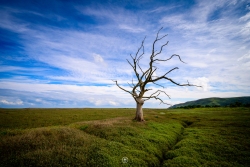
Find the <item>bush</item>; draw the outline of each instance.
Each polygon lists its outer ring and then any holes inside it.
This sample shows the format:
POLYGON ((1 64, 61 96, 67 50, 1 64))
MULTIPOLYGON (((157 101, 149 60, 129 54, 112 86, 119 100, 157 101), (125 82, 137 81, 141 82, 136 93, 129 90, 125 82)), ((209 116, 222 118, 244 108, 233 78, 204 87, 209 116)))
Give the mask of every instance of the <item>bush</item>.
POLYGON ((242 107, 244 105, 242 103, 237 101, 237 102, 232 103, 228 106, 231 107, 242 107))

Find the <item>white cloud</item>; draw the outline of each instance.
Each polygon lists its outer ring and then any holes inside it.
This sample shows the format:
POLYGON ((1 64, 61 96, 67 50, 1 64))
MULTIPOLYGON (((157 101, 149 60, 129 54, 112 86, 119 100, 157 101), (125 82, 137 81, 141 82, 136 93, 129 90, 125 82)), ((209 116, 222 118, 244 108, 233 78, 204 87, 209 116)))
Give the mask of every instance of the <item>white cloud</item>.
POLYGON ((76 8, 85 15, 95 16, 96 17, 101 20, 105 19, 112 22, 112 29, 117 28, 117 24, 118 26, 118 28, 121 29, 125 30, 129 32, 136 33, 144 32, 147 27, 148 23, 146 23, 147 21, 143 19, 141 19, 141 14, 139 15, 136 14, 128 11, 123 8, 115 7, 110 7, 108 6, 102 7, 98 6, 100 7, 94 7, 90 8, 90 7, 85 8, 77 7, 76 8))
POLYGON ((96 63, 103 63, 104 61, 102 57, 98 54, 93 53, 95 54, 93 54, 94 60, 96 63))
POLYGON ((19 99, 15 101, 8 101, 4 99, 2 100, 0 100, 0 103, 2 103, 6 105, 23 105, 23 101, 19 99))
POLYGON ((250 12, 247 13, 247 14, 239 18, 239 21, 243 22, 246 21, 250 20, 250 12))
POLYGON ((109 101, 109 104, 114 106, 118 106, 120 104, 114 101, 109 101))
MULTIPOLYGON (((205 77, 202 77, 198 78, 192 82, 194 82, 194 84, 201 86, 203 87, 201 89, 205 90, 203 91, 208 91, 210 88, 209 83, 209 79, 205 77)), ((199 90, 199 87, 198 88, 199 90)))
MULTIPOLYGON (((209 89, 206 91, 196 89, 192 89, 191 87, 176 87, 172 88, 168 88, 164 90, 172 97, 170 98, 174 100, 172 101, 175 101, 175 99, 186 98, 194 99, 198 99, 212 97, 235 97, 244 96, 248 96, 250 95, 246 92, 235 92, 232 90, 233 91, 222 92, 216 91, 218 92, 210 91, 209 90, 209 89)), ((171 101, 173 100, 169 100, 171 101)))
POLYGON ((250 10, 250 5, 246 5, 246 9, 249 10, 250 10))
MULTIPOLYGON (((111 79, 117 79, 120 84, 125 84, 132 79, 133 70, 126 61, 130 53, 134 54, 140 45, 143 38, 147 35, 145 43, 145 56, 140 63, 143 68, 147 68, 153 40, 157 32, 161 26, 165 27, 160 34, 169 34, 166 39, 170 41, 169 45, 164 49, 161 56, 165 58, 174 53, 179 54, 187 64, 183 64, 174 59, 165 63, 156 64, 159 69, 156 74, 164 74, 165 70, 176 66, 181 68, 170 75, 182 84, 188 78, 191 83, 204 86, 202 91, 188 87, 183 88, 168 87, 168 94, 174 98, 170 100, 163 96, 170 103, 180 102, 179 98, 224 97, 246 95, 250 93, 249 86, 250 78, 249 74, 250 66, 249 61, 250 17, 249 12, 241 16, 233 10, 243 4, 243 1, 230 1, 223 0, 214 2, 203 0, 197 2, 192 7, 181 12, 168 12, 182 5, 164 6, 154 6, 150 9, 134 12, 121 7, 100 6, 77 7, 78 11, 93 18, 99 24, 88 27, 91 31, 69 29, 65 28, 46 27, 42 25, 35 25, 19 18, 14 13, 22 12, 24 14, 33 11, 4 10, 0 11, 1 17, 0 27, 15 33, 21 38, 23 50, 28 60, 36 62, 33 67, 21 67, 23 60, 17 65, 1 65, 0 72, 8 72, 19 76, 8 78, 1 78, 0 83, 0 88, 6 90, 13 90, 19 93, 28 92, 34 96, 34 103, 53 104, 53 102, 45 99, 59 100, 66 104, 75 101, 80 103, 86 101, 97 106, 109 105, 113 106, 134 105, 133 98, 115 86, 111 79), (218 10, 220 11, 217 18, 210 17, 218 10), (60 84, 47 84, 58 80, 60 84), (32 78, 33 74, 37 79, 32 78), (100 84, 105 86, 95 86, 100 84), (224 6, 223 10, 219 10, 224 6)), ((1 103, 19 103, 14 99, 2 99, 1 103)), ((149 100, 146 105, 156 105, 159 101, 149 100)), ((32 102, 20 98, 24 105, 32 102)), ((46 18, 41 12, 33 14, 46 18)), ((158 51, 161 43, 158 44, 158 51)))
POLYGON ((134 33, 138 33, 146 31, 144 29, 135 27, 122 24, 120 25, 119 26, 120 29, 128 31, 134 33))
POLYGON ((36 102, 42 102, 43 100, 39 98, 35 99, 36 102))
POLYGON ((236 60, 239 61, 246 59, 250 59, 250 51, 249 53, 244 55, 241 57, 236 60))
POLYGON ((152 10, 148 11, 148 13, 157 13, 166 12, 173 9, 183 6, 184 5, 176 5, 174 6, 167 6, 169 7, 164 6, 158 7, 152 10))
POLYGON ((194 67, 205 68, 209 66, 205 63, 201 62, 196 61, 198 62, 192 62, 187 64, 194 67))

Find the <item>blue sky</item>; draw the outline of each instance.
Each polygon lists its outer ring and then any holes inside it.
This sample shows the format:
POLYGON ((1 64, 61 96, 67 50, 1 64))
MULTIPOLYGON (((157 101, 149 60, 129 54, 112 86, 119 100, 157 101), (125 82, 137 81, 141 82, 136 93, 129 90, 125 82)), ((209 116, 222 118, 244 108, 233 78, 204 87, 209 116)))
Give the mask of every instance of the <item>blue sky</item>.
MULTIPOLYGON (((125 0, 76 1, 56 0, 46 1, 34 0, 30 1, 22 0, 0 0, 0 107, 135 107, 135 102, 129 94, 117 88, 112 80, 117 80, 125 88, 129 89, 128 83, 134 77, 133 72, 126 60, 130 54, 135 54, 145 36, 145 55, 141 62, 142 68, 147 68, 153 41, 158 30, 163 27, 160 35, 169 35, 157 44, 158 50, 163 42, 169 41, 159 58, 167 58, 174 54, 179 54, 187 64, 180 63, 177 58, 158 64, 159 68, 155 75, 160 75, 174 67, 179 66, 179 70, 172 72, 169 76, 179 83, 186 83, 187 79, 191 83, 204 86, 203 88, 187 87, 179 87, 165 81, 158 82, 165 86, 164 90, 170 95, 171 99, 161 96, 164 101, 173 104, 202 98, 215 97, 226 97, 249 96, 250 92, 250 0, 217 0, 213 1, 201 0, 158 1, 154 0, 133 1, 125 0)), ((153 99, 146 102, 144 107, 162 108, 169 107, 163 104, 159 105, 159 101, 153 99)), ((156 91, 159 87, 151 85, 150 88, 156 91)))

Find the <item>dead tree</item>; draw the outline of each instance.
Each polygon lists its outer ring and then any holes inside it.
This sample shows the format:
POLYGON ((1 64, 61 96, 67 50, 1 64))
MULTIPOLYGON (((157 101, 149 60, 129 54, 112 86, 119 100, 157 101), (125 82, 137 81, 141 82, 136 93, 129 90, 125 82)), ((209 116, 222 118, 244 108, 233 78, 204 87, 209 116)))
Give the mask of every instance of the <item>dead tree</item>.
POLYGON ((136 77, 136 82, 132 81, 133 82, 128 85, 133 89, 130 91, 125 89, 120 86, 117 81, 114 81, 119 88, 128 93, 133 97, 136 102, 136 114, 134 119, 138 121, 144 121, 143 112, 142 107, 145 101, 153 98, 160 101, 162 103, 167 104, 158 96, 162 93, 166 95, 170 100, 170 96, 164 91, 159 89, 151 94, 152 95, 144 96, 146 92, 151 90, 153 89, 147 89, 146 86, 151 83, 160 86, 164 88, 162 85, 157 84, 157 81, 161 80, 165 80, 169 81, 174 84, 180 86, 193 86, 202 87, 196 85, 190 84, 187 80, 187 84, 180 84, 176 82, 167 76, 168 74, 177 69, 179 68, 177 67, 173 68, 168 71, 164 74, 156 77, 152 75, 156 72, 157 68, 154 63, 160 62, 164 62, 168 61, 174 57, 178 57, 181 62, 184 63, 179 55, 175 54, 174 54, 167 59, 159 59, 155 57, 160 54, 165 46, 168 45, 169 40, 161 46, 160 51, 156 52, 155 47, 156 43, 166 37, 168 35, 165 35, 161 37, 159 37, 159 32, 163 29, 161 28, 157 33, 156 38, 153 43, 152 48, 152 52, 150 56, 150 60, 148 69, 144 71, 139 64, 139 62, 142 58, 144 54, 144 42, 146 38, 147 37, 145 37, 136 53, 134 57, 130 55, 132 59, 132 64, 128 59, 127 61, 133 69, 134 72, 136 77), (142 52, 141 54, 139 53, 142 52))

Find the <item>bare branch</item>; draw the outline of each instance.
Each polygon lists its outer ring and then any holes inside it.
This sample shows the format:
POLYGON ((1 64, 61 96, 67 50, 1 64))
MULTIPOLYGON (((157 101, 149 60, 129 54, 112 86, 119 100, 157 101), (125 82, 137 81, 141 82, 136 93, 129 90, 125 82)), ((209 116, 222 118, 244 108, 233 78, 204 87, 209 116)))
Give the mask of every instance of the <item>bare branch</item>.
MULTIPOLYGON (((159 34, 159 32, 164 28, 162 27, 157 33, 156 38, 153 43, 152 52, 150 59, 151 57, 151 61, 155 56, 159 54, 158 52, 156 55, 154 53, 156 52, 155 47, 156 42, 160 40, 161 40, 167 36, 167 34, 163 36, 160 38, 158 38, 159 34)), ((160 54, 162 50, 164 46, 165 46, 169 43, 168 42, 162 46, 161 47, 160 54)))
POLYGON ((156 46, 157 42, 161 40, 167 36, 167 34, 160 37, 159 36, 160 32, 163 28, 163 27, 158 30, 158 31, 152 45, 152 52, 150 56, 149 66, 147 70, 144 71, 140 64, 140 60, 143 58, 145 50, 144 45, 144 44, 146 37, 142 40, 141 44, 136 53, 134 57, 130 54, 130 56, 132 60, 127 60, 127 61, 131 67, 132 67, 137 79, 137 82, 134 82, 132 77, 132 83, 128 83, 128 84, 132 89, 132 91, 129 91, 123 88, 115 81, 117 86, 124 91, 131 94, 135 100, 139 97, 149 101, 150 97, 161 101, 161 103, 168 104, 163 102, 163 101, 159 96, 162 92, 170 98, 168 94, 164 91, 160 90, 158 90, 149 96, 144 96, 143 98, 144 93, 152 89, 145 89, 146 85, 150 83, 154 84, 163 88, 164 88, 164 86, 155 82, 165 79, 174 84, 180 86, 190 86, 203 87, 198 85, 190 84, 188 80, 187 83, 183 84, 178 83, 172 79, 166 76, 170 73, 175 70, 180 69, 177 67, 173 68, 168 71, 163 75, 153 76, 157 69, 156 65, 161 62, 165 62, 170 60, 174 57, 178 57, 179 60, 183 63, 185 63, 181 58, 179 55, 175 54, 171 55, 169 58, 165 59, 159 59, 155 57, 160 54, 161 54, 164 48, 164 47, 168 45, 169 41, 166 42, 162 44, 159 51, 156 51, 156 46))
POLYGON ((151 89, 145 89, 145 93, 146 92, 150 90, 153 90, 151 89))
POLYGON ((129 63, 132 68, 133 68, 139 82, 139 75, 136 69, 136 66, 135 59, 130 55, 132 58, 134 62, 134 67, 130 62, 130 61, 126 59, 128 63, 129 63))
POLYGON ((157 85, 163 88, 165 87, 161 85, 154 82, 152 83, 156 85, 157 85))
POLYGON ((164 76, 165 76, 174 70, 179 69, 180 68, 176 67, 170 70, 162 76, 160 77, 158 77, 153 80, 149 80, 149 82, 153 82, 153 83, 163 78, 160 78, 164 76))
POLYGON ((148 100, 153 98, 157 100, 160 100, 161 102, 160 104, 163 103, 163 104, 172 105, 165 102, 161 98, 158 97, 160 95, 160 92, 164 92, 170 98, 166 93, 166 92, 159 90, 154 93, 150 96, 149 97, 143 97, 143 98, 147 98, 144 101, 148 100), (159 92, 157 95, 154 96, 154 94, 156 94, 157 92, 159 92), (160 91, 160 92, 159 91, 160 91))
POLYGON ((162 37, 157 39, 158 42, 160 40, 167 36, 167 34, 163 36, 162 37))
POLYGON ((134 87, 132 86, 130 86, 132 85, 127 82, 128 85, 132 88, 134 87))
POLYGON ((142 73, 143 74, 144 73, 140 65, 139 64, 140 59, 141 61, 143 54, 144 56, 144 42, 146 38, 147 37, 145 37, 141 44, 141 45, 138 49, 138 50, 136 54, 134 59, 131 55, 132 60, 133 59, 134 64, 133 68, 134 66, 134 70, 136 74, 138 81, 140 81, 139 76, 139 74, 136 69, 137 67, 138 66, 142 73), (141 49, 142 49, 142 54, 137 58, 138 55, 141 49))
POLYGON ((167 96, 168 96, 169 99, 172 99, 170 97, 165 91, 159 90, 159 91, 163 93, 167 96))
POLYGON ((130 94, 134 97, 134 94, 127 90, 121 87, 116 80, 113 80, 113 82, 115 82, 118 87, 124 91, 130 94))
MULTIPOLYGON (((138 61, 138 66, 142 73, 143 74, 144 73, 142 69, 139 64, 139 63, 138 61)), ((142 79, 142 78, 141 77, 141 79, 142 79)))
POLYGON ((162 44, 160 51, 153 56, 155 57, 162 52, 164 46, 168 45, 169 41, 167 41, 163 46, 162 44))
POLYGON ((159 100, 161 105, 161 103, 163 103, 168 105, 172 105, 163 101, 160 97, 160 95, 165 94, 170 100, 170 96, 164 91, 159 89, 154 92, 150 95, 148 95, 144 96, 145 93, 153 89, 146 89, 147 84, 151 83, 155 85, 159 86, 164 89, 164 86, 160 84, 156 83, 160 80, 167 80, 167 81, 179 86, 190 86, 203 87, 201 86, 190 84, 188 80, 187 83, 183 84, 178 83, 172 79, 167 76, 167 75, 173 71, 178 69, 178 67, 173 68, 168 71, 163 73, 163 75, 154 75, 154 74, 158 68, 157 67, 159 63, 168 61, 172 59, 174 57, 178 57, 179 60, 183 63, 185 63, 178 54, 174 54, 168 58, 164 59, 159 58, 155 57, 157 56, 163 52, 164 47, 168 45, 169 41, 165 41, 160 45, 160 49, 156 49, 156 45, 158 45, 158 42, 163 39, 167 36, 167 34, 165 35, 159 36, 160 32, 163 28, 163 27, 158 30, 158 31, 152 45, 152 52, 150 56, 149 54, 149 65, 147 69, 146 68, 145 70, 143 65, 142 67, 140 62, 144 56, 145 48, 144 49, 144 44, 146 37, 142 40, 141 44, 134 56, 133 57, 130 53, 131 60, 126 59, 128 60, 127 61, 132 68, 133 68, 134 74, 132 78, 132 83, 128 83, 129 87, 132 88, 132 91, 127 90, 120 86, 117 81, 114 81, 119 88, 128 93, 133 97, 137 104, 137 107, 135 120, 139 121, 143 121, 143 115, 142 106, 144 102, 145 101, 151 99, 159 100), (134 75, 136 75, 136 77, 137 81, 134 81, 134 75))
POLYGON ((160 77, 158 77, 154 79, 148 80, 148 82, 153 82, 153 83, 161 79, 162 79, 168 74, 174 70, 178 69, 178 67, 176 67, 170 70, 166 73, 160 77))
POLYGON ((146 35, 142 42, 140 47, 138 49, 136 54, 135 59, 137 59, 137 56, 141 49, 142 47, 143 49, 143 54, 144 52, 144 42, 146 38, 146 35))
POLYGON ((170 97, 166 92, 161 90, 157 90, 157 91, 153 93, 149 96, 145 97, 141 97, 146 99, 144 101, 148 100, 153 98, 157 100, 160 100, 162 102, 159 104, 163 103, 169 105, 171 104, 165 103, 161 98, 157 97, 161 94, 159 93, 163 93, 169 97, 170 100, 170 97), (158 95, 155 95, 156 94, 158 95))
POLYGON ((178 69, 180 68, 176 67, 170 70, 166 73, 163 75, 165 76, 174 70, 178 69))
POLYGON ((194 85, 189 83, 189 82, 186 84, 180 84, 167 77, 163 76, 161 77, 160 77, 155 80, 152 81, 154 82, 158 80, 163 79, 164 79, 168 80, 173 83, 179 86, 192 86, 201 87, 203 86, 194 85))
POLYGON ((152 53, 150 59, 151 57, 151 61, 153 59, 155 50, 154 47, 155 49, 155 43, 159 40, 158 37, 159 33, 163 28, 162 26, 161 28, 157 33, 156 38, 153 43, 152 49, 152 53))
POLYGON ((147 83, 151 81, 152 80, 152 76, 153 74, 157 69, 157 67, 155 67, 155 68, 152 72, 152 67, 150 71, 151 71, 148 76, 146 80, 147 83))
POLYGON ((162 26, 157 33, 156 40, 157 41, 162 39, 166 36, 168 35, 165 35, 159 39, 158 36, 159 36, 159 32, 164 28, 162 26))
POLYGON ((158 96, 161 94, 159 93, 163 93, 169 97, 170 100, 170 96, 167 94, 165 93, 167 92, 160 90, 155 91, 157 92, 152 93, 149 97, 153 96, 154 94, 158 93, 157 97, 158 96))
POLYGON ((133 66, 128 59, 126 59, 127 61, 134 70, 134 68, 133 66))
MULTIPOLYGON (((168 105, 172 105, 170 104, 165 102, 160 98, 155 96, 151 97, 157 100, 160 100, 161 101, 160 105, 162 103, 168 105)), ((144 101, 151 99, 150 97, 149 99, 145 99, 144 101)))
POLYGON ((135 60, 136 59, 137 59, 138 62, 142 57, 144 54, 144 42, 146 38, 146 36, 143 40, 141 45, 136 54, 135 60), (139 52, 141 49, 142 48, 143 49, 143 53, 138 57, 138 60, 137 57, 137 56, 139 52))
POLYGON ((134 59, 132 55, 130 53, 130 57, 133 59, 134 59))
POLYGON ((135 88, 135 84, 133 82, 133 77, 132 79, 132 84, 135 88))
POLYGON ((183 62, 185 61, 182 61, 180 56, 176 54, 174 54, 168 59, 164 60, 158 59, 153 60, 156 61, 167 61, 171 59, 173 58, 171 57, 177 56, 181 62, 185 63, 186 64, 188 63, 183 62))
POLYGON ((142 80, 143 78, 144 76, 145 78, 146 79, 150 71, 150 68, 144 72, 141 77, 142 80))
POLYGON ((140 85, 140 82, 138 82, 134 87, 132 91, 133 93, 137 93, 135 92, 138 91, 140 95, 141 91, 138 90, 137 91, 137 87, 141 86, 140 85))

